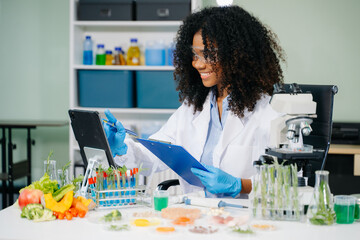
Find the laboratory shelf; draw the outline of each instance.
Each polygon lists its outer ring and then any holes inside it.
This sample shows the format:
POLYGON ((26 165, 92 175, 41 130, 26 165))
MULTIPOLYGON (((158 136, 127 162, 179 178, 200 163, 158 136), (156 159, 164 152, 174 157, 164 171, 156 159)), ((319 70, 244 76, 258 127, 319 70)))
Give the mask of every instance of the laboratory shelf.
MULTIPOLYGON (((156 109, 150 108, 152 109, 142 108, 107 108, 114 114, 163 114, 168 115, 173 113, 177 110, 175 109, 156 109)), ((80 107, 76 107, 76 109, 84 110, 97 111, 100 113, 103 113, 106 108, 98 108, 80 107)))
POLYGON ((85 27, 99 27, 97 26, 104 27, 132 27, 130 28, 139 27, 179 27, 182 22, 180 21, 74 21, 74 26, 85 27))
POLYGON ((86 65, 76 64, 78 65, 74 65, 74 69, 81 70, 126 70, 143 71, 143 70, 150 71, 173 71, 175 67, 171 66, 147 66, 143 65, 139 66, 121 65, 86 65))

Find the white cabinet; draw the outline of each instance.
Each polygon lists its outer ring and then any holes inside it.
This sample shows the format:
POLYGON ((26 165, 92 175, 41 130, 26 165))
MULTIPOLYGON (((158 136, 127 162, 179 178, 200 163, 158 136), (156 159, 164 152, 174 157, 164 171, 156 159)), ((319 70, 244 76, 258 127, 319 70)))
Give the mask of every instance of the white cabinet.
MULTIPOLYGON (((169 71, 174 70, 174 66, 110 66, 82 65, 82 61, 83 43, 85 36, 90 35, 94 42, 94 47, 98 43, 104 43, 106 49, 114 50, 115 46, 120 46, 126 51, 130 43, 130 38, 138 37, 139 46, 145 46, 146 41, 160 39, 162 39, 166 44, 172 42, 182 21, 77 21, 77 0, 70 0, 70 61, 69 82, 70 80, 69 105, 69 109, 84 109, 97 110, 103 117, 104 108, 84 108, 79 105, 78 96, 78 85, 77 72, 80 70, 111 70, 122 71, 126 70, 135 71, 139 70, 158 71, 169 71)), ((127 127, 131 128, 135 128, 138 132, 144 130, 145 127, 149 128, 149 124, 155 124, 153 128, 163 124, 176 109, 152 109, 130 108, 110 108, 111 112, 127 127)), ((72 162, 81 160, 78 145, 73 135, 72 130, 70 126, 70 159, 72 162)), ((193 0, 192 3, 192 10, 200 5, 193 0)))

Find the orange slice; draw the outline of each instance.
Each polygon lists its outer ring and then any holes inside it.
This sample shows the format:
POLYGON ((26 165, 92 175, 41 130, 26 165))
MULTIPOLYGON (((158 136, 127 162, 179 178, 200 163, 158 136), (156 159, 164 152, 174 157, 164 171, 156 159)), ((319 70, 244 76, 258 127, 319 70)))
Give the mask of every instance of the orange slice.
POLYGON ((174 232, 175 230, 175 228, 173 227, 160 227, 156 228, 156 231, 161 232, 174 232))
POLYGON ((178 225, 182 225, 184 226, 188 224, 192 224, 193 222, 193 220, 187 217, 180 217, 176 219, 173 222, 173 224, 178 225))

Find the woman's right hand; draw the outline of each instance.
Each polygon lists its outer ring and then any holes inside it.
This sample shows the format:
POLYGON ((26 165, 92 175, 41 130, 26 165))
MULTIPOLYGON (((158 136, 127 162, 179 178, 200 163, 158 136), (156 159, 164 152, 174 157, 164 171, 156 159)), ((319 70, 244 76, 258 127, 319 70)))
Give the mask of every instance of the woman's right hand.
POLYGON ((110 111, 111 110, 107 109, 105 111, 105 115, 107 118, 108 123, 107 123, 103 121, 103 125, 106 135, 108 142, 110 146, 113 157, 117 155, 125 155, 127 151, 127 146, 124 142, 124 141, 126 134, 125 128, 123 126, 120 121, 117 120, 110 111))

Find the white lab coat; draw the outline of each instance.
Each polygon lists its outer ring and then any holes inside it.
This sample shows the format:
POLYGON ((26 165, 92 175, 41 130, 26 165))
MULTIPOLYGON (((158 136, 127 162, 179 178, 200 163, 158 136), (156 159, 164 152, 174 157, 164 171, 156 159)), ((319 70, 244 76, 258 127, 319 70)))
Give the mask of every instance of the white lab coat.
MULTIPOLYGON (((270 96, 266 95, 261 98, 256 105, 253 112, 246 111, 243 118, 239 118, 231 112, 228 114, 224 128, 217 145, 213 153, 213 165, 234 176, 247 179, 254 175, 253 161, 258 159, 260 155, 264 154, 265 148, 269 146, 269 138, 271 121, 280 115, 269 105, 270 96)), ((194 114, 193 107, 182 104, 159 131, 150 137, 151 138, 170 142, 174 144, 183 146, 195 159, 200 160, 204 147, 207 136, 210 118, 210 105, 209 94, 202 111, 198 111, 194 114)), ((140 162, 143 162, 145 168, 150 169, 155 165, 158 171, 164 170, 168 167, 160 161, 157 157, 139 143, 135 142, 127 138, 125 142, 128 147, 128 151, 124 158, 114 158, 118 165, 127 165, 131 162, 138 166, 140 162)), ((190 185, 180 178, 180 183, 185 193, 202 190, 200 188, 190 185)))

